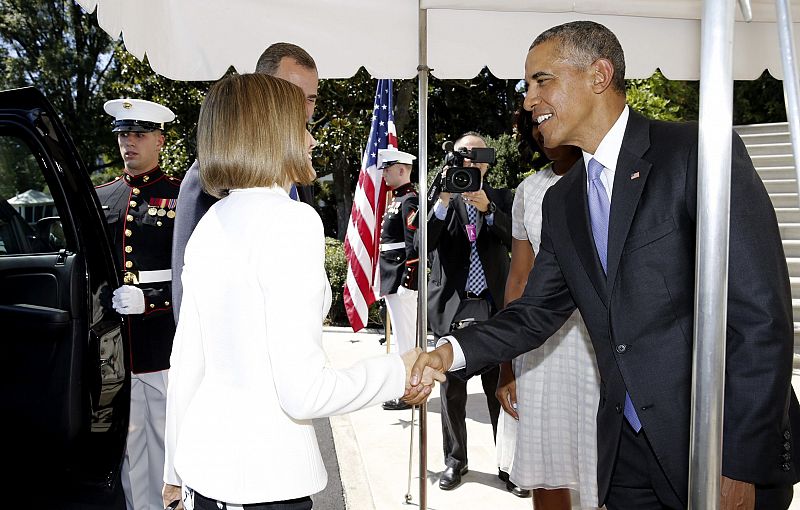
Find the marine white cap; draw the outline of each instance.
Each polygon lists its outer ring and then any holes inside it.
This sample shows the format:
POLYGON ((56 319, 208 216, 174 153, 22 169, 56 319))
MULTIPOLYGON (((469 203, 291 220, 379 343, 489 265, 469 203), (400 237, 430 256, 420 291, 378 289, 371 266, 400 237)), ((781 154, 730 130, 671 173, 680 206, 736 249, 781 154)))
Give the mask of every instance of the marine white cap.
POLYGON ((377 164, 378 168, 385 168, 397 163, 411 165, 417 158, 411 154, 395 149, 380 149, 378 152, 378 160, 377 164))
POLYGON ((151 101, 136 99, 117 99, 108 101, 104 105, 104 111, 115 118, 112 132, 128 131, 133 132, 149 132, 158 129, 164 129, 164 123, 173 121, 176 115, 167 107, 151 101))

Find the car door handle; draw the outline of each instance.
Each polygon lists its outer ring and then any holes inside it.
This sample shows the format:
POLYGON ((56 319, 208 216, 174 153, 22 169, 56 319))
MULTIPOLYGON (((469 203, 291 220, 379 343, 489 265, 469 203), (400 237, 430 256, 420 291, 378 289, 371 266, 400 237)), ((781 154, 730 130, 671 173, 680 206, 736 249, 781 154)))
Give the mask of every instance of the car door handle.
POLYGON ((18 321, 21 320, 38 323, 59 324, 65 324, 69 322, 70 318, 68 312, 64 310, 48 307, 26 304, 15 304, 11 305, 0 305, 0 320, 4 321, 11 318, 18 321))

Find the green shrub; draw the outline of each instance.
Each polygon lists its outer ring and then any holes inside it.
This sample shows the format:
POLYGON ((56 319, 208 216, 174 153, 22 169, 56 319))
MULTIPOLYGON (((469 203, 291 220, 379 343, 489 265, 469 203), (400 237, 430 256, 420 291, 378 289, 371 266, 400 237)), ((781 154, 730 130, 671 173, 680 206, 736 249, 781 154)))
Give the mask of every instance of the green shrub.
MULTIPOLYGON (((343 300, 343 293, 347 271, 347 262, 344 252, 343 243, 333 238, 326 238, 325 245, 325 267, 332 290, 332 301, 327 323, 336 326, 349 326, 343 300)), ((374 303, 369 309, 368 326, 382 327, 382 299, 374 303)))

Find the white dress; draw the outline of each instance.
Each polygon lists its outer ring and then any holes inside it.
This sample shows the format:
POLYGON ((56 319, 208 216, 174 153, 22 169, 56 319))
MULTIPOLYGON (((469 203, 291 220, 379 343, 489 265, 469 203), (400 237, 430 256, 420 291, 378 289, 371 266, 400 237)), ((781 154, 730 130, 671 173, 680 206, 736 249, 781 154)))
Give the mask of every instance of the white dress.
MULTIPOLYGON (((585 324, 577 310, 559 330, 539 348, 519 356, 512 362, 516 378, 519 422, 501 412, 501 435, 498 439, 498 463, 509 472, 511 481, 523 488, 571 488, 573 508, 596 508, 598 500, 597 477, 596 415, 599 397, 599 376, 594 353, 585 324)), ((530 241, 535 254, 539 248, 542 219, 541 207, 545 191, 561 178, 548 167, 524 179, 517 189, 512 210, 512 234, 515 239, 530 241)))

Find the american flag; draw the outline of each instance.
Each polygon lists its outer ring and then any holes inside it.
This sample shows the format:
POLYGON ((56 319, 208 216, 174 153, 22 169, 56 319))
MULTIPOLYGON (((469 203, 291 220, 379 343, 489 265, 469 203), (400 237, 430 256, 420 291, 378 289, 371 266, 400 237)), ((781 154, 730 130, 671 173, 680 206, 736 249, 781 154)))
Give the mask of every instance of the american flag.
POLYGON ((380 286, 378 264, 380 233, 380 220, 384 215, 387 188, 382 178, 382 170, 377 169, 377 154, 379 149, 390 148, 398 148, 393 113, 392 80, 379 80, 377 87, 369 137, 363 155, 344 246, 348 267, 344 291, 344 303, 349 321, 354 331, 358 331, 367 325, 368 307, 377 299, 380 286))

